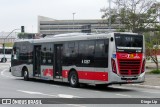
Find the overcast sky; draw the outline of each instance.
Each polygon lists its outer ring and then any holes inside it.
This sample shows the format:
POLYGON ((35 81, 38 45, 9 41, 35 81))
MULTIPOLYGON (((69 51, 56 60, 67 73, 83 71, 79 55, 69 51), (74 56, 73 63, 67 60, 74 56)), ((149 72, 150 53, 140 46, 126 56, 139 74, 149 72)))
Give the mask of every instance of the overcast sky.
POLYGON ((20 26, 24 25, 25 27, 25 31, 28 32, 37 32, 37 19, 38 15, 43 16, 44 16, 59 20, 68 19, 73 19, 73 14, 75 11, 75 19, 100 19, 102 14, 100 11, 100 7, 101 8, 108 6, 108 0, 0 0, 0 14, 1 12, 0 19, 0 32, 9 32, 13 30, 13 29, 20 28, 20 26))

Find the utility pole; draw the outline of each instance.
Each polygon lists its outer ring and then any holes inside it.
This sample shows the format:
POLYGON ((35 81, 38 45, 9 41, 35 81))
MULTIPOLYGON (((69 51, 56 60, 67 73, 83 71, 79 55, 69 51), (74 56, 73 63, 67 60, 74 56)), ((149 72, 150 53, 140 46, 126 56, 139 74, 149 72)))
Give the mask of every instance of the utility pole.
POLYGON ((111 0, 109 0, 109 30, 111 30, 111 0))
POLYGON ((74 15, 77 13, 72 13, 73 15, 73 33, 74 31, 74 15))
POLYGON ((21 30, 19 29, 15 29, 11 31, 6 37, 5 39, 4 37, 3 50, 3 55, 4 53, 2 60, 0 61, 5 62, 6 62, 5 53, 5 40, 16 30, 21 30))

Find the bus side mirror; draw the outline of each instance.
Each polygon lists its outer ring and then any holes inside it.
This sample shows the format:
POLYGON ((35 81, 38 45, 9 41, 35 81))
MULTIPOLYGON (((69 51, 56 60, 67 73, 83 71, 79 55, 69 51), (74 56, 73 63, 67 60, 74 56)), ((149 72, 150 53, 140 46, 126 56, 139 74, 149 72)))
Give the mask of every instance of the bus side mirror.
POLYGON ((113 39, 114 40, 112 36, 110 39, 112 43, 113 39))

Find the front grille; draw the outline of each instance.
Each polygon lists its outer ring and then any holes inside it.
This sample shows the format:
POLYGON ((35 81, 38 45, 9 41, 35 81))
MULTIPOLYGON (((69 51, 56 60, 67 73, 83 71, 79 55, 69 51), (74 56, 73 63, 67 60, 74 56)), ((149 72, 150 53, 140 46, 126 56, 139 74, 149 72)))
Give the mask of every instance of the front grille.
POLYGON ((126 60, 122 59, 124 60, 120 59, 119 58, 118 63, 119 73, 122 75, 138 75, 140 73, 141 61, 142 60, 128 60, 124 59, 126 60))

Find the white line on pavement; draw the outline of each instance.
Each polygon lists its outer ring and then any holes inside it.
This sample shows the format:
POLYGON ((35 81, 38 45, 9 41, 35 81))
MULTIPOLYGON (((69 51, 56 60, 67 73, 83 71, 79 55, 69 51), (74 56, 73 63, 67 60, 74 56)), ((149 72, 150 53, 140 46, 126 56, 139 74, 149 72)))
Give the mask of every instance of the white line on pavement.
POLYGON ((61 94, 58 94, 58 97, 65 98, 73 98, 75 96, 71 95, 61 94))
MULTIPOLYGON (((46 94, 39 92, 28 91, 22 90, 17 90, 17 91, 29 94, 31 94, 35 95, 35 94, 39 95, 52 96, 53 97, 54 95, 54 97, 67 98, 74 98, 77 96, 63 94, 53 95, 54 94, 50 95, 52 94, 46 94)), ((87 107, 85 106, 75 104, 64 104, 66 105, 78 107, 87 107)), ((80 97, 76 97, 78 98, 80 98, 80 97)))
POLYGON ((133 96, 122 94, 117 94, 115 95, 126 97, 131 97, 133 96))
POLYGON ((73 96, 75 95, 62 94, 54 95, 56 94, 47 94, 39 92, 30 91, 22 90, 17 90, 17 91, 29 94, 31 94, 36 95, 34 94, 39 95, 52 96, 56 97, 65 98, 81 98, 83 97, 73 96))
POLYGON ((66 104, 66 105, 78 107, 87 107, 85 106, 73 104, 66 104))
POLYGON ((81 97, 72 95, 64 94, 58 94, 58 97, 65 98, 83 98, 81 97))
POLYGON ((60 88, 62 86, 54 85, 49 85, 55 87, 60 88))
POLYGON ((160 94, 160 92, 156 92, 150 91, 142 91, 142 92, 155 94, 160 94))
POLYGON ((57 97, 57 95, 50 94, 46 94, 39 92, 28 91, 22 90, 17 90, 17 91, 29 94, 31 94, 36 95, 34 94, 41 95, 50 96, 57 97))
POLYGON ((83 90, 81 89, 69 87, 68 88, 68 89, 75 90, 83 90))
POLYGON ((133 86, 142 87, 153 88, 160 89, 160 86, 157 86, 145 85, 133 84, 130 85, 133 86))
POLYGON ((3 69, 5 70, 1 71, 0 75, 4 77, 11 78, 15 78, 13 76, 9 76, 4 74, 5 71, 9 69, 3 69))

